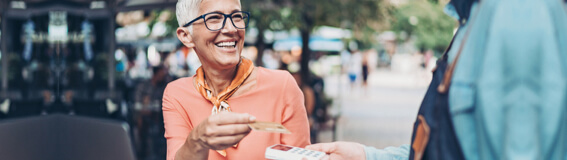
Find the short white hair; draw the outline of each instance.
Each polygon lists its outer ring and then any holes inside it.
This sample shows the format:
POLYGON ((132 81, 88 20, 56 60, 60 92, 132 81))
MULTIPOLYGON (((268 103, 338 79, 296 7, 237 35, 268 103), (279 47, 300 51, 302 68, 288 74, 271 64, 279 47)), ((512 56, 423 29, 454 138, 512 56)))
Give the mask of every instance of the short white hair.
MULTIPOLYGON (((176 15, 179 26, 181 27, 198 16, 198 12, 200 8, 200 4, 203 0, 178 0, 177 4, 176 5, 176 15)), ((193 33, 191 24, 188 28, 190 32, 191 35, 193 33)))

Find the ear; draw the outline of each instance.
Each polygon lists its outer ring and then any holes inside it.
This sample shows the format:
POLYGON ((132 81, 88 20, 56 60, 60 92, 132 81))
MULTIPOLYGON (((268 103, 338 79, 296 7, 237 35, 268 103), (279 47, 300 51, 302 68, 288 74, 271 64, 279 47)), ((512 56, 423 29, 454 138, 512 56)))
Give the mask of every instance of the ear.
POLYGON ((190 48, 194 48, 195 46, 195 45, 192 40, 192 38, 189 31, 187 27, 178 27, 176 31, 177 36, 180 41, 187 47, 190 48))

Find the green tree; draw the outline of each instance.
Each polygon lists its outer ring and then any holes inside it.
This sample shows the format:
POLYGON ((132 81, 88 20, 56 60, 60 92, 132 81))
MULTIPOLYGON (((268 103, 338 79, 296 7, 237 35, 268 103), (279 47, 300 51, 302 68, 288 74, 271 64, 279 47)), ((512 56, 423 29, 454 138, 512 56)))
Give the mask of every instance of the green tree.
POLYGON ((366 44, 374 43, 374 33, 388 27, 387 17, 392 13, 393 9, 388 3, 384 3, 385 0, 242 0, 242 7, 251 12, 253 24, 258 29, 259 33, 256 44, 258 51, 258 57, 257 64, 261 64, 261 54, 265 47, 263 41, 263 33, 266 29, 277 30, 288 30, 294 28, 299 29, 302 41, 301 73, 304 81, 310 82, 308 62, 311 56, 311 51, 308 46, 311 33, 317 26, 330 26, 353 30, 353 39, 366 44))
POLYGON ((448 46, 453 35, 453 31, 457 24, 455 20, 443 13, 443 6, 436 2, 421 0, 417 0, 409 3, 398 8, 393 12, 392 29, 399 34, 406 33, 407 36, 402 37, 401 41, 406 41, 414 35, 416 38, 416 47, 422 50, 430 49, 438 53, 443 52, 448 46))
POLYGON ((288 29, 295 28, 299 29, 302 41, 301 72, 304 82, 310 82, 308 61, 311 57, 311 51, 308 46, 311 33, 315 27, 324 25, 336 27, 353 30, 353 38, 363 42, 370 43, 373 39, 371 34, 378 30, 385 28, 385 20, 390 12, 390 7, 382 0, 281 0, 277 1, 269 1, 279 7, 269 8, 268 13, 275 13, 273 19, 269 19, 269 26, 273 23, 279 24, 284 29, 288 29))

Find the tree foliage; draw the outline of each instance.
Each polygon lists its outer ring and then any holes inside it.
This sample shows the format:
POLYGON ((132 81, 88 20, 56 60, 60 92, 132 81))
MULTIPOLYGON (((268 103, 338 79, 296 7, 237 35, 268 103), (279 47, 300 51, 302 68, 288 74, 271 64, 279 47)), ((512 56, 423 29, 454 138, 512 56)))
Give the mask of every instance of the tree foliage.
POLYGON ((310 31, 319 26, 330 26, 352 30, 353 34, 353 39, 366 43, 374 43, 374 33, 385 29, 388 27, 388 23, 387 19, 392 11, 393 8, 382 0, 311 0, 307 1, 301 0, 284 0, 283 6, 284 4, 291 12, 284 22, 292 24, 289 26, 295 26, 301 30, 310 31))
POLYGON ((253 17, 260 32, 264 29, 283 30, 288 30, 294 28, 299 29, 303 41, 302 48, 302 53, 301 70, 304 81, 309 81, 308 72, 308 64, 311 54, 308 45, 309 38, 314 28, 318 26, 330 26, 353 30, 353 38, 364 43, 374 43, 373 33, 387 26, 386 18, 392 9, 382 0, 243 0, 241 4, 251 12, 253 17))
POLYGON ((400 35, 406 35, 404 36, 399 36, 403 42, 415 35, 416 40, 416 47, 422 50, 431 49, 438 53, 443 52, 450 42, 454 30, 456 26, 456 21, 452 18, 443 13, 443 6, 433 2, 422 0, 416 0, 398 8, 393 12, 392 29, 400 35))

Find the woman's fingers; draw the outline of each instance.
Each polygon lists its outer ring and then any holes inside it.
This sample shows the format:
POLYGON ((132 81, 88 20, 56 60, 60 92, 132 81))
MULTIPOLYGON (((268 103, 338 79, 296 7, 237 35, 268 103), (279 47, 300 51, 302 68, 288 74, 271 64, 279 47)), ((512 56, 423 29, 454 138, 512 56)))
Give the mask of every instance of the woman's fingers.
POLYGON ((245 113, 224 112, 219 114, 211 116, 200 124, 197 128, 200 141, 208 146, 208 148, 216 150, 221 150, 227 148, 236 144, 242 140, 245 136, 249 134, 251 130, 247 124, 255 122, 255 117, 245 113))
POLYGON ((249 128, 247 124, 227 124, 229 125, 214 126, 207 128, 205 132, 205 136, 211 137, 230 136, 234 135, 245 134, 245 135, 249 133, 251 129, 249 128))
POLYGON ((246 135, 247 134, 240 134, 238 135, 228 136, 214 137, 209 139, 208 142, 211 147, 213 147, 210 149, 219 150, 225 149, 234 145, 241 141, 246 135))
POLYGON ((216 115, 209 117, 209 122, 213 124, 221 125, 228 124, 246 124, 255 122, 256 118, 255 117, 250 115, 247 113, 241 113, 227 112, 223 112, 216 115))
POLYGON ((248 134, 251 130, 251 128, 247 125, 249 124, 230 124, 228 125, 222 125, 217 127, 219 136, 227 136, 243 134, 248 134))
POLYGON ((247 125, 255 121, 255 117, 250 115, 246 113, 222 113, 216 115, 210 116, 205 124, 204 131, 205 136, 222 136, 242 134, 248 134, 251 130, 247 125))

